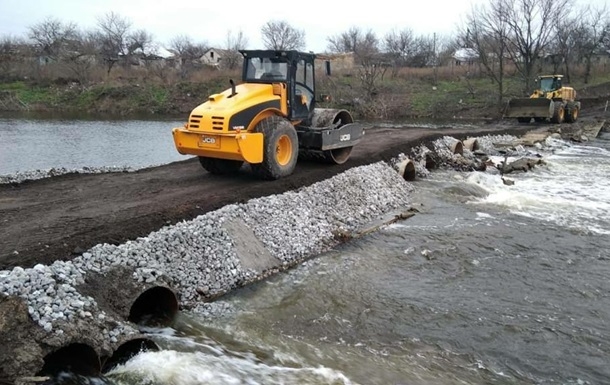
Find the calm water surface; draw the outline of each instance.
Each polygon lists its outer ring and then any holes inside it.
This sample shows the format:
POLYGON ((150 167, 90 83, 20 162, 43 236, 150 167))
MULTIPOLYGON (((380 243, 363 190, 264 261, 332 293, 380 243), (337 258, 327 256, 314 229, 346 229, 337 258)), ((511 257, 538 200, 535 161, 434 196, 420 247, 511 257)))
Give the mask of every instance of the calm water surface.
POLYGON ((64 120, 60 119, 46 120, 15 118, 0 118, 0 175, 33 170, 63 167, 71 169, 75 168, 109 166, 128 166, 139 168, 188 159, 176 152, 171 132, 172 127, 182 126, 185 122, 175 121, 113 120, 64 120))

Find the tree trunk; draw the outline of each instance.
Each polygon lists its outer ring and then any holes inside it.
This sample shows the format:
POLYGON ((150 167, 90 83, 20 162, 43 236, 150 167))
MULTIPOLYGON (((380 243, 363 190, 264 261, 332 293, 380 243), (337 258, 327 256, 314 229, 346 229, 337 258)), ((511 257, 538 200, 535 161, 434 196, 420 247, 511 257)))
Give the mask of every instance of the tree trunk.
POLYGON ((589 83, 591 72, 591 57, 592 56, 588 55, 585 58, 585 68, 584 79, 584 83, 587 84, 589 83))

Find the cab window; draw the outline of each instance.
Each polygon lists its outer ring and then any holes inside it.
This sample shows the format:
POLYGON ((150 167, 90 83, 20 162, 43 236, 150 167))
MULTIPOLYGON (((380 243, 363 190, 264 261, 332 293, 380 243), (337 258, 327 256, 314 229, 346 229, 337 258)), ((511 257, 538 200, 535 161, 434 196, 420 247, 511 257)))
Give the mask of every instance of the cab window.
POLYGON ((288 72, 288 63, 274 58, 262 58, 254 57, 247 60, 246 80, 259 80, 282 81, 286 81, 288 72))
POLYGON ((313 90, 314 88, 313 67, 311 63, 307 63, 306 70, 306 83, 305 81, 306 86, 313 90))
POLYGON ((297 64, 296 75, 296 82, 300 83, 305 84, 305 79, 306 75, 305 68, 305 64, 304 60, 299 60, 297 64))

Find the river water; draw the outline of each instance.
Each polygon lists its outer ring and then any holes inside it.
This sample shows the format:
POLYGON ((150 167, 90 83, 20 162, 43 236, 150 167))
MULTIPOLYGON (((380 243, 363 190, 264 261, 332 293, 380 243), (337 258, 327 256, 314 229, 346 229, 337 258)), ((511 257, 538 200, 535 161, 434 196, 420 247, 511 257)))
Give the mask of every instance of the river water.
POLYGON ((610 160, 610 134, 603 132, 597 140, 581 145, 558 143, 555 150, 546 154, 547 165, 525 174, 510 174, 515 185, 505 186, 496 174, 437 171, 415 182, 412 199, 420 214, 357 239, 268 280, 230 294, 214 304, 225 312, 211 319, 195 313, 181 313, 173 327, 154 331, 151 337, 163 350, 142 353, 107 374, 106 382, 116 384, 594 384, 610 384, 610 160))
POLYGON ((599 139, 586 145, 559 145, 553 153, 547 154, 548 165, 529 173, 511 175, 514 186, 503 185, 499 176, 480 173, 435 172, 429 179, 416 181, 413 199, 422 213, 355 240, 265 282, 241 290, 220 301, 228 309, 222 317, 205 319, 196 314, 182 314, 174 327, 158 331, 152 338, 163 348, 160 352, 144 352, 107 375, 112 382, 123 384, 604 384, 610 383, 610 134, 602 134, 599 139))
POLYGON ((96 167, 109 166, 141 168, 146 166, 164 164, 188 158, 177 153, 174 147, 171 128, 181 126, 184 122, 172 121, 110 120, 36 119, 24 119, 20 117, 0 117, 0 176, 20 172, 56 168, 79 169, 85 167, 96 167))

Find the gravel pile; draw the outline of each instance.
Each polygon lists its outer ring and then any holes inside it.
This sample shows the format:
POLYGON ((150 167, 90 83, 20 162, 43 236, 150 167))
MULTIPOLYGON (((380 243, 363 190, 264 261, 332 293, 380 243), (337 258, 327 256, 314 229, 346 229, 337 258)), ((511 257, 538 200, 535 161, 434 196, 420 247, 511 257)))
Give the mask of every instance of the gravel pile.
MULTIPOLYGON (((13 173, 15 174, 0 175, 0 184, 19 183, 29 180, 35 180, 67 174, 94 174, 116 172, 134 172, 141 168, 137 168, 124 166, 104 166, 102 167, 85 167, 77 169, 70 169, 62 167, 42 170, 35 170, 13 173)), ((154 165, 146 166, 146 168, 155 166, 154 165)))
POLYGON ((109 318, 104 312, 97 308, 97 304, 93 298, 81 295, 74 287, 84 282, 83 277, 85 272, 76 265, 70 262, 57 261, 49 266, 38 264, 32 268, 24 269, 20 267, 16 267, 9 271, 0 271, 0 293, 5 295, 18 296, 26 301, 31 318, 36 322, 48 333, 52 332, 60 336, 64 333, 63 328, 68 326, 79 327, 95 325, 101 332, 106 340, 116 344, 120 336, 130 336, 138 332, 126 324, 118 324, 109 318))
POLYGON ((438 139, 433 142, 434 151, 440 159, 446 162, 452 162, 456 157, 460 155, 453 153, 452 146, 456 144, 459 140, 455 138, 449 136, 445 136, 439 139, 438 139))
MULTIPOLYGON (((256 278, 256 272, 242 268, 234 243, 222 224, 226 221, 239 218, 249 226, 271 254, 287 265, 326 250, 337 244, 334 234, 338 231, 353 231, 388 212, 408 205, 412 186, 406 182, 385 162, 378 163, 351 169, 332 178, 298 190, 252 200, 246 203, 230 205, 188 221, 165 227, 144 237, 120 245, 98 244, 70 262, 58 261, 49 266, 38 265, 31 269, 15 268, 9 271, 0 271, 0 293, 22 297, 26 301, 31 318, 47 331, 62 334, 62 327, 76 323, 95 324, 108 340, 115 341, 121 336, 137 332, 120 320, 113 320, 99 308, 93 298, 81 295, 75 287, 84 282, 84 276, 89 272, 104 273, 116 265, 133 267, 133 279, 139 282, 171 282, 185 307, 195 306, 203 294, 211 296, 219 295, 256 278)), ((213 307, 200 306, 202 311, 213 311, 213 307)))
POLYGON ((515 136, 509 135, 487 135, 478 138, 479 151, 483 152, 489 155, 499 155, 500 153, 495 144, 511 143, 519 139, 515 136))

